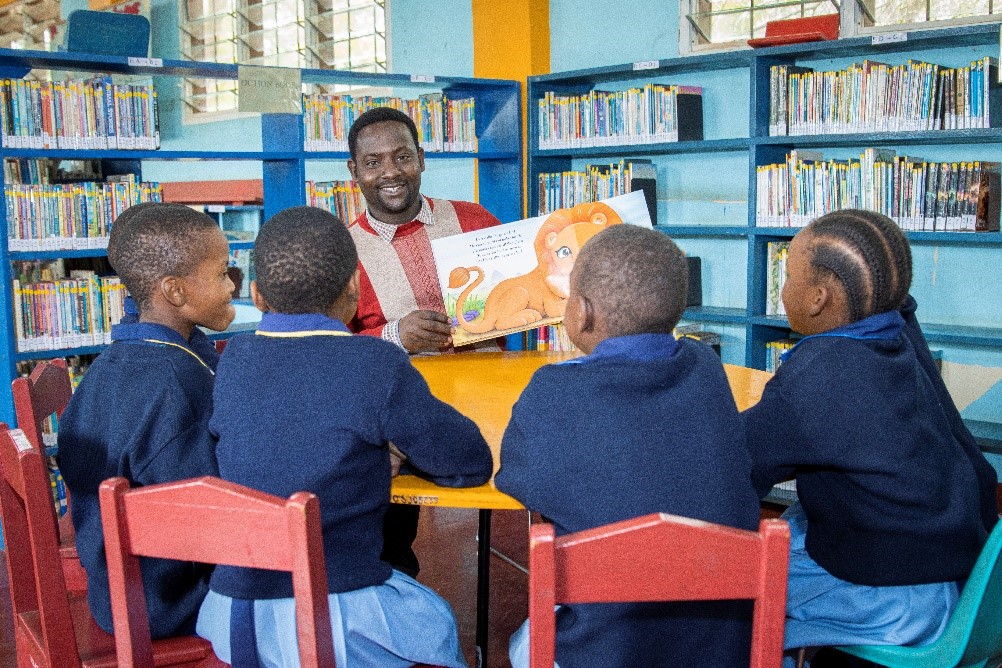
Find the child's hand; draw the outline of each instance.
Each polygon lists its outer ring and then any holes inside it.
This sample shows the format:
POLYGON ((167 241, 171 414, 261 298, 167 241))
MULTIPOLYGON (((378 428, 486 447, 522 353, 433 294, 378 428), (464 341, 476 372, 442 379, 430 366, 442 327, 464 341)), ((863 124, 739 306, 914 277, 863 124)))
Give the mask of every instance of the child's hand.
POLYGON ((389 443, 390 457, 390 466, 391 478, 399 475, 402 464, 407 460, 406 456, 396 448, 396 447, 393 443, 389 443))

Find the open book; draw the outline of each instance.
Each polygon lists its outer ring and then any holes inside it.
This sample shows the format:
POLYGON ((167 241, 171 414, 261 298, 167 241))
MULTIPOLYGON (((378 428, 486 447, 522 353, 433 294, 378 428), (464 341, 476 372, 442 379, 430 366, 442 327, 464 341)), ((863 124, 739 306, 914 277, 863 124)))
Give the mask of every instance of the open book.
POLYGON ((555 323, 562 322, 569 290, 569 276, 579 250, 594 235, 611 225, 627 223, 651 228, 652 224, 643 192, 635 192, 600 201, 557 210, 549 214, 478 231, 432 240, 432 246, 447 313, 452 320, 454 345, 459 346, 555 323))

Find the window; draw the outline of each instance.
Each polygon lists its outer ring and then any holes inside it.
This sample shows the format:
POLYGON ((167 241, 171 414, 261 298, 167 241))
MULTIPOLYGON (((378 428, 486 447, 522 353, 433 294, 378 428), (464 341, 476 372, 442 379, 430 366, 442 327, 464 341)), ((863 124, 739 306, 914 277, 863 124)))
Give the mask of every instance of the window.
MULTIPOLYGON (((182 54, 190 60, 275 66, 386 72, 386 53, 385 0, 179 0, 182 54)), ((237 108, 237 81, 189 79, 185 83, 186 119, 216 112, 234 112, 237 108)))
POLYGON ((841 15, 842 37, 877 31, 998 20, 1002 15, 1002 0, 681 0, 680 51, 685 53, 707 48, 743 45, 748 38, 764 36, 767 22, 777 20, 837 13, 841 15))
POLYGON ((60 0, 22 0, 0 7, 0 48, 29 49, 50 51, 54 50, 58 29, 65 23, 61 18, 60 0))

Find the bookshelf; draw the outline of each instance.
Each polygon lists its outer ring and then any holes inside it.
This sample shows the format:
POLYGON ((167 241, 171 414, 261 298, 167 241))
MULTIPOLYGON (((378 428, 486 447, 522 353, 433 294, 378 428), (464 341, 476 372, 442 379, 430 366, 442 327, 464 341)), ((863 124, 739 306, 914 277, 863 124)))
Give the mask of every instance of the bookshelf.
MULTIPOLYGON (((312 69, 300 70, 302 84, 379 87, 411 95, 442 91, 450 96, 475 99, 478 150, 474 152, 426 152, 428 161, 466 159, 477 160, 479 202, 504 222, 521 219, 521 95, 519 82, 505 80, 365 73, 312 69)), ((346 161, 348 152, 305 152, 303 115, 297 114, 261 114, 261 150, 246 151, 162 150, 31 149, 0 146, 0 158, 126 161, 133 167, 116 173, 139 173, 138 161, 172 161, 183 163, 192 161, 251 162, 260 164, 264 190, 263 207, 243 210, 230 206, 218 217, 267 218, 288 207, 305 204, 306 161, 346 161)), ((238 79, 238 65, 103 56, 77 53, 57 53, 0 49, 0 78, 22 79, 31 70, 150 77, 155 88, 176 86, 181 78, 238 79)), ((17 361, 37 360, 99 352, 104 346, 89 346, 18 353, 13 315, 12 261, 102 257, 107 253, 102 249, 11 252, 6 243, 0 244, 0 317, 0 385, 8 387, 15 376, 17 361)), ((14 424, 14 411, 8 392, 0 405, 0 420, 14 424)), ((214 336, 222 338, 254 328, 254 324, 235 322, 228 331, 214 336)), ((230 250, 249 248, 249 241, 233 241, 230 250)), ((6 211, 6 199, 0 199, 0 211, 6 211)), ((6 238, 7 226, 6 216, 2 227, 6 238)))
MULTIPOLYGON (((528 170, 529 212, 538 211, 538 174, 583 168, 585 163, 636 158, 654 158, 658 165, 659 213, 656 229, 673 237, 686 252, 714 251, 703 259, 703 284, 725 281, 737 287, 725 294, 704 295, 703 306, 687 309, 683 322, 708 324, 729 333, 724 361, 765 369, 767 344, 791 335, 785 316, 765 316, 768 242, 789 240, 799 228, 756 226, 756 168, 783 161, 792 149, 819 149, 839 159, 872 147, 890 147, 902 154, 945 152, 947 160, 999 161, 1002 154, 1002 114, 993 109, 992 124, 1000 127, 953 130, 770 136, 770 68, 775 65, 811 66, 817 71, 839 69, 866 59, 902 65, 910 58, 956 67, 986 56, 999 57, 999 23, 901 33, 897 42, 866 37, 649 61, 529 77, 528 84, 529 129, 528 170), (653 82, 703 86, 704 140, 675 143, 540 150, 537 105, 544 93, 581 94, 593 89, 618 90, 653 82), (711 207, 675 206, 674 192, 696 193, 694 200, 728 200, 728 204, 711 207), (716 172, 718 165, 737 168, 716 172)), ((975 282, 998 280, 979 265, 989 261, 996 266, 1002 252, 1002 234, 995 232, 907 232, 916 256, 916 279, 913 285, 926 337, 932 344, 993 351, 1002 347, 1002 292, 989 286, 962 291, 962 306, 977 305, 969 319, 952 317, 936 273, 940 252, 971 254, 971 279, 975 282)), ((964 281, 964 270, 954 270, 953 281, 964 281)))

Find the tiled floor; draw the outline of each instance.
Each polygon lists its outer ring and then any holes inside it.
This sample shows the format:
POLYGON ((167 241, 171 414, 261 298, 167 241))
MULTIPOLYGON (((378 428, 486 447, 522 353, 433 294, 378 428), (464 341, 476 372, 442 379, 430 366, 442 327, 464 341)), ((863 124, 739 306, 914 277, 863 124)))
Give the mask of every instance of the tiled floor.
MULTIPOLYGON (((477 562, 476 558, 477 510, 468 510, 427 508, 422 511, 420 530, 415 549, 421 562, 419 580, 436 590, 451 603, 458 620, 463 648, 471 665, 475 665, 476 593, 477 562)), ((492 524, 492 545, 496 553, 491 560, 490 615, 490 638, 487 668, 498 668, 509 665, 507 658, 508 637, 524 620, 526 613, 527 580, 525 574, 511 562, 526 567, 528 514, 522 511, 495 511, 492 524)), ((13 645, 9 594, 7 584, 7 572, 4 566, 0 578, 0 668, 14 668, 16 664, 13 645)))

